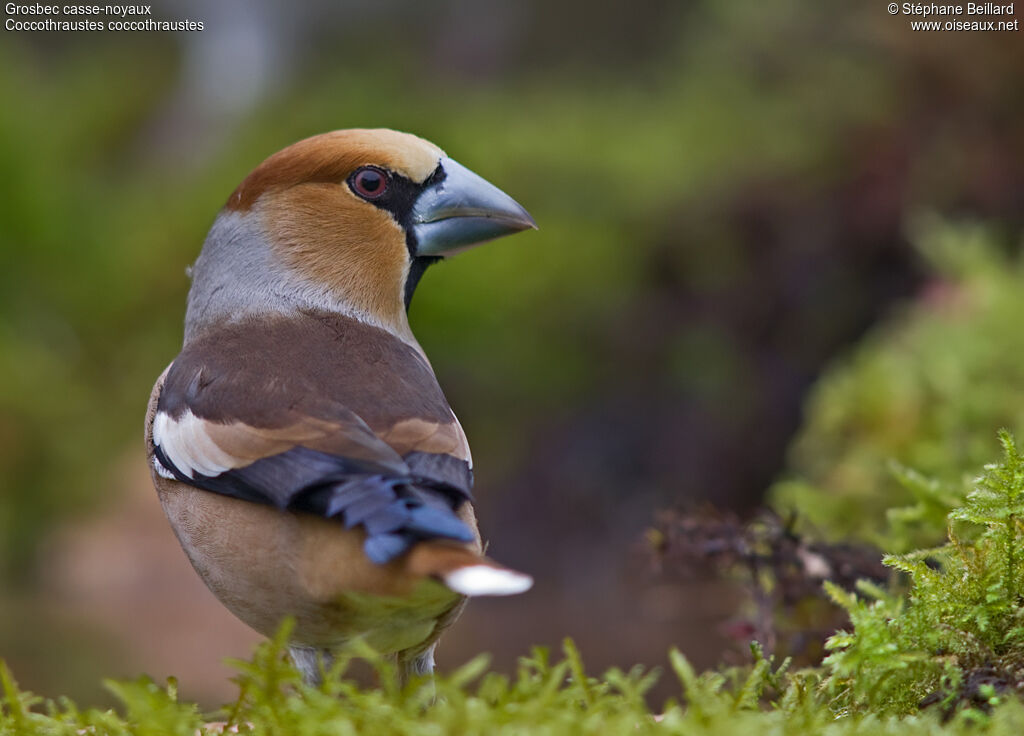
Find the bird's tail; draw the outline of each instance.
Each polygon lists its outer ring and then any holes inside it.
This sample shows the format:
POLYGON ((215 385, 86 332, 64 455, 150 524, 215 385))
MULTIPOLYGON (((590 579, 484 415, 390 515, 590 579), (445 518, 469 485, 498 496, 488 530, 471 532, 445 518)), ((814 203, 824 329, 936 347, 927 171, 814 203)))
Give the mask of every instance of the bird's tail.
POLYGON ((409 566, 416 573, 437 579, 453 591, 468 596, 498 596, 519 594, 528 590, 534 584, 531 576, 503 566, 486 557, 463 547, 442 542, 423 542, 415 545, 410 554, 409 566))

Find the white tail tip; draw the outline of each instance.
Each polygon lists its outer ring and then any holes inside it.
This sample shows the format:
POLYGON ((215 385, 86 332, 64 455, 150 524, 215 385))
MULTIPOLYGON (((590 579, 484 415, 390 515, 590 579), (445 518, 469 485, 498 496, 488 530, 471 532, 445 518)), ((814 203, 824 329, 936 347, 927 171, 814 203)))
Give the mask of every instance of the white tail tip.
POLYGON ((533 584, 533 579, 528 575, 505 568, 498 568, 482 564, 462 567, 443 575, 444 583, 452 590, 467 596, 498 596, 519 594, 529 590, 533 584))

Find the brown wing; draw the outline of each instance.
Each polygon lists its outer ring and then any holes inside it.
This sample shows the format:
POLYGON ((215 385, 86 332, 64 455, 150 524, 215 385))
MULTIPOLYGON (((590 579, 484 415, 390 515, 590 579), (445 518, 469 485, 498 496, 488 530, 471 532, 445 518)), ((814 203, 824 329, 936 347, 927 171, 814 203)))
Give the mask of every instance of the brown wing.
POLYGON ((189 343, 169 369, 157 404, 152 433, 157 472, 214 492, 343 519, 347 526, 362 525, 368 531, 367 553, 383 562, 420 539, 437 537, 471 541, 472 533, 453 512, 469 496, 471 480, 464 437, 427 363, 416 350, 382 330, 336 315, 305 314, 293 319, 237 323, 209 333, 189 343))
POLYGON ((450 454, 468 462, 468 444, 427 362, 417 350, 385 331, 341 315, 308 313, 287 319, 241 321, 207 333, 190 343, 172 364, 157 409, 177 421, 188 412, 201 419, 224 425, 243 424, 234 438, 221 432, 216 444, 228 443, 228 451, 250 459, 293 439, 317 450, 373 457, 384 451, 366 436, 367 430, 400 455, 415 451, 450 454))

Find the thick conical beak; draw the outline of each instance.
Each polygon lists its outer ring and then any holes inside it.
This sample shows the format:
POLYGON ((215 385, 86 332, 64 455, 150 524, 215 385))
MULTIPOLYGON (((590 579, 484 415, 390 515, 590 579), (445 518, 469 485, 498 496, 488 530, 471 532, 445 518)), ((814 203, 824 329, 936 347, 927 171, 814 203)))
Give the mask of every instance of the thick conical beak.
POLYGON ((416 254, 420 256, 448 256, 480 243, 537 226, 533 219, 525 209, 505 193, 481 177, 450 158, 443 157, 439 165, 445 174, 438 182, 425 189, 415 203, 412 212, 412 228, 417 242, 416 254))

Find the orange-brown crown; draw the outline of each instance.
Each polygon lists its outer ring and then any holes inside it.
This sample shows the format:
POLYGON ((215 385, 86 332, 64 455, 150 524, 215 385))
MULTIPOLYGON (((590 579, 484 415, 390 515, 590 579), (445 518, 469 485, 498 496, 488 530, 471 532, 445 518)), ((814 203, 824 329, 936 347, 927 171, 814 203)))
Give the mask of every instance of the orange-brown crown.
POLYGON ((402 175, 415 182, 425 181, 436 168, 444 152, 437 146, 413 135, 388 129, 348 129, 322 134, 305 139, 285 148, 269 157, 247 176, 229 198, 224 208, 242 211, 249 210, 260 196, 266 193, 303 183, 340 183, 353 171, 362 165, 376 165, 402 175))

